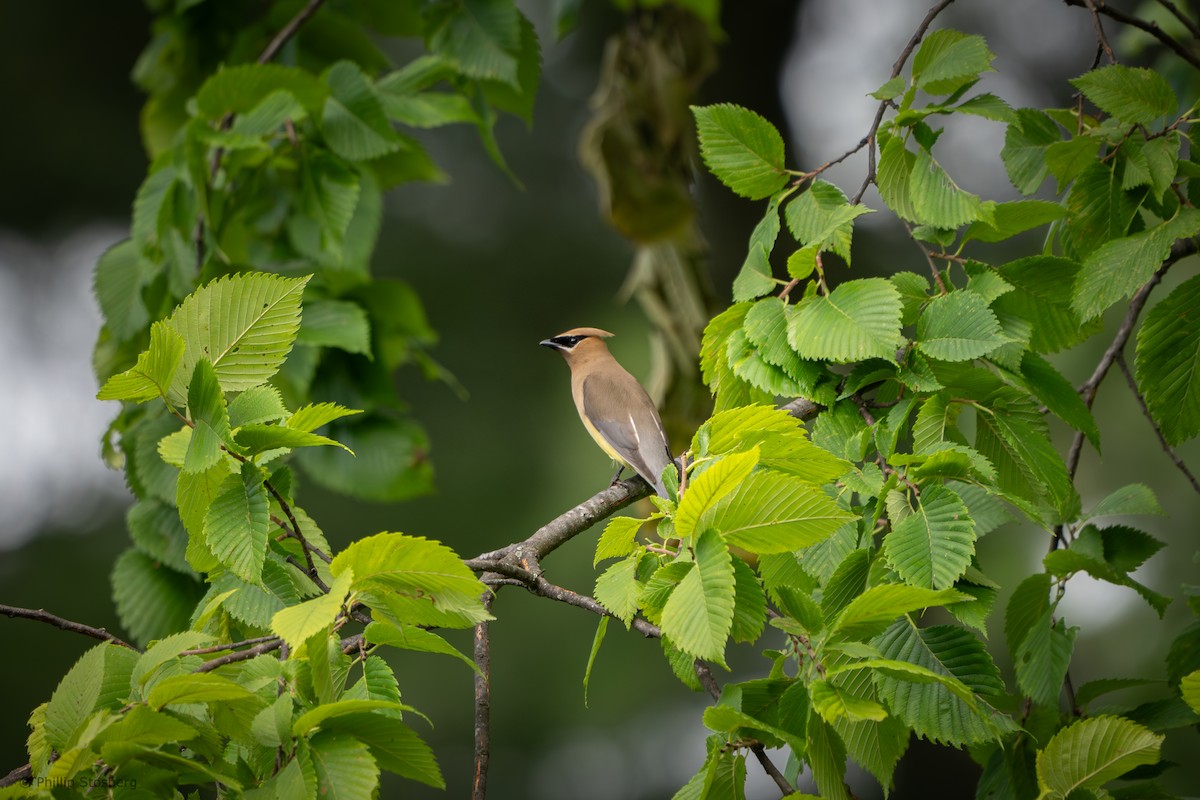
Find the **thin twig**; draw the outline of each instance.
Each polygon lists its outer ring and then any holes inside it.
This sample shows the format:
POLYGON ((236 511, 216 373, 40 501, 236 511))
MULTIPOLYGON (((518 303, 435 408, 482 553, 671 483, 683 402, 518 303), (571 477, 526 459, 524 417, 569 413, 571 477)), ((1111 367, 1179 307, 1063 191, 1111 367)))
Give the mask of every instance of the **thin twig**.
POLYGON ((203 673, 211 671, 225 665, 251 659, 263 654, 279 649, 283 643, 281 639, 274 638, 249 649, 235 652, 213 659, 202 664, 197 668, 196 673, 203 673))
MULTIPOLYGON (((1156 22, 1146 21, 1109 6, 1104 2, 1098 2, 1097 7, 1098 12, 1117 21, 1143 31, 1147 33, 1169 48, 1195 68, 1200 69, 1200 58, 1195 53, 1191 52, 1180 43, 1161 29, 1156 22)), ((1066 5, 1076 7, 1087 8, 1089 0, 1062 0, 1066 5)))
MULTIPOLYGON (((863 183, 859 190, 850 201, 850 205, 858 205, 867 189, 876 179, 876 143, 878 131, 890 100, 882 100, 879 105, 868 133, 852 152, 856 152, 864 146, 868 146, 868 171, 863 183)), ((935 18, 955 0, 942 0, 929 10, 893 65, 889 80, 899 75, 908 59, 922 39, 935 18)))
MULTIPOLYGON (((761 743, 752 744, 750 749, 766 773, 774 782, 785 797, 792 794, 796 791, 787 779, 770 760, 765 751, 765 746, 761 743)), ((714 701, 719 701, 721 694, 720 688, 708 665, 703 660, 695 660, 693 667, 696 675, 701 685, 714 701)))
POLYGON ((43 622, 66 631, 82 634, 103 641, 107 641, 137 651, 137 648, 104 629, 72 621, 47 612, 43 609, 31 609, 0 604, 0 613, 11 618, 23 618, 43 622))
POLYGON ((228 650, 235 650, 239 648, 258 644, 276 639, 278 637, 272 636, 263 636, 236 642, 219 644, 205 647, 186 650, 180 652, 179 656, 201 655, 228 650))
MULTIPOLYGON (((483 800, 486 796, 487 777, 490 757, 490 653, 489 622, 482 622, 476 625, 474 633, 474 660, 479 670, 474 677, 474 767, 472 783, 472 800, 483 800)), ((489 591, 482 598, 483 605, 489 612, 495 595, 489 591)))
POLYGON ((1157 0, 1157 2, 1169 11, 1183 24, 1194 37, 1200 39, 1200 26, 1193 20, 1185 14, 1170 0, 1157 0))
POLYGON ((13 770, 1 779, 0 777, 0 788, 11 786, 19 782, 29 781, 32 777, 32 766, 28 763, 13 770))
POLYGON ((1117 366, 1124 375, 1127 383, 1135 397, 1144 415, 1150 423, 1164 451, 1174 464, 1188 480, 1196 492, 1200 494, 1200 483, 1167 441, 1161 429, 1149 411, 1147 404, 1123 355, 1119 355, 1116 361, 1117 366))
POLYGON ((1117 60, 1115 55, 1104 31, 1096 5, 1095 0, 1083 0, 1090 13, 1098 46, 1102 50, 1109 60, 1109 64, 1116 64, 1117 60))
POLYGON ((259 64, 264 64, 274 59, 278 53, 306 21, 313 16, 325 0, 310 0, 276 35, 270 42, 257 59, 259 64))

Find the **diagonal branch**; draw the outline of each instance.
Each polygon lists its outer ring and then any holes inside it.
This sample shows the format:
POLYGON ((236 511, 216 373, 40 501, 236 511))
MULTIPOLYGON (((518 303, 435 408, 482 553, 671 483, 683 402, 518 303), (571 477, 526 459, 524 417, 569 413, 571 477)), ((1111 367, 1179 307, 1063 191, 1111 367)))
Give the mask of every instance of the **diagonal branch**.
MULTIPOLYGON (((1138 291, 1130 301, 1126 314, 1113 340, 1101 358, 1091 376, 1078 390, 1087 407, 1091 409, 1099 387, 1126 344, 1151 292, 1162 280, 1169 268, 1179 260, 1200 251, 1200 243, 1195 239, 1178 240, 1172 247, 1168 257, 1154 274, 1138 291)), ((1074 479, 1081 455, 1084 437, 1082 433, 1075 433, 1067 460, 1069 475, 1074 479)))
POLYGON ((1098 47, 1100 48, 1107 57, 1111 65, 1117 63, 1117 59, 1105 33, 1098 11, 1096 0, 1084 0, 1091 17, 1098 47))
MULTIPOLYGON (((850 205, 856 205, 860 202, 868 187, 875 182, 877 169, 876 160, 876 147, 877 133, 891 100, 882 100, 879 105, 868 133, 851 152, 856 152, 864 146, 868 147, 868 171, 863 183, 859 190, 850 201, 850 205)), ((955 0, 941 0, 930 9, 894 63, 890 78, 898 77, 906 62, 922 39, 935 18, 955 0)))
POLYGON ((325 0, 310 0, 307 4, 276 34, 261 54, 257 60, 259 64, 264 64, 272 60, 308 19, 312 17, 325 0))
POLYGON ((1196 492, 1200 494, 1200 483, 1184 462, 1169 444, 1165 438, 1160 427, 1155 421, 1148 408, 1147 404, 1123 355, 1117 358, 1117 366, 1123 374, 1144 415, 1150 423, 1164 451, 1170 459, 1188 480, 1196 492))
POLYGON ((103 641, 107 641, 137 651, 137 648, 104 629, 72 621, 47 612, 43 609, 31 609, 0 604, 0 613, 11 618, 23 618, 43 622, 63 630, 88 636, 103 641))
POLYGON ((1136 28, 1152 36, 1195 68, 1200 69, 1200 57, 1195 53, 1185 48, 1182 44, 1162 30, 1155 21, 1147 21, 1110 6, 1103 0, 1062 0, 1066 5, 1084 8, 1090 8, 1093 3, 1098 12, 1128 26, 1136 28))

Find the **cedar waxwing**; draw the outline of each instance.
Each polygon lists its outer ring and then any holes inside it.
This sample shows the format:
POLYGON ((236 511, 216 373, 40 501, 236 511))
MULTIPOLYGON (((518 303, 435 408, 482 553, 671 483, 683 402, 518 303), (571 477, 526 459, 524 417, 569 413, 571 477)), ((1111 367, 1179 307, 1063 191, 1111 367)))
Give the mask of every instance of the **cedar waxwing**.
POLYGON ((644 479, 665 499, 668 495, 661 476, 664 469, 673 459, 657 409, 642 385, 614 359, 603 340, 614 334, 595 328, 574 328, 539 343, 561 352, 571 371, 572 396, 583 424, 596 443, 623 468, 628 466, 644 479))

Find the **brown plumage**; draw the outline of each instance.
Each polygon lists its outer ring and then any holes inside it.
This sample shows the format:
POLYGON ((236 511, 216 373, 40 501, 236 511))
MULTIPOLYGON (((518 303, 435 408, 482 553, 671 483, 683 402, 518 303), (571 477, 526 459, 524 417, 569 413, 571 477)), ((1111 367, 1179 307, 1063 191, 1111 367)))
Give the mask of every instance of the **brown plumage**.
POLYGON ((614 359, 603 340, 614 335, 598 328, 573 328, 539 343, 557 350, 563 355, 571 371, 572 396, 583 424, 597 444, 615 461, 632 469, 652 486, 661 497, 668 497, 661 475, 664 468, 673 461, 659 414, 653 402, 641 384, 614 359))

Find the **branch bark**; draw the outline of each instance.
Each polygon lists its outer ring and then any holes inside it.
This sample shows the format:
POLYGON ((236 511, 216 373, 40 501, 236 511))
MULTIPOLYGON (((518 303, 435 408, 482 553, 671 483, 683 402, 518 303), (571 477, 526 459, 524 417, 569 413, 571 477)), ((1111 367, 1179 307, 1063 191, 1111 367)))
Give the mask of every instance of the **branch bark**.
POLYGON ((11 618, 23 618, 43 622, 63 630, 80 634, 103 641, 107 641, 137 651, 137 648, 102 628, 98 628, 69 620, 47 612, 43 609, 31 609, 0 604, 0 613, 11 618))

